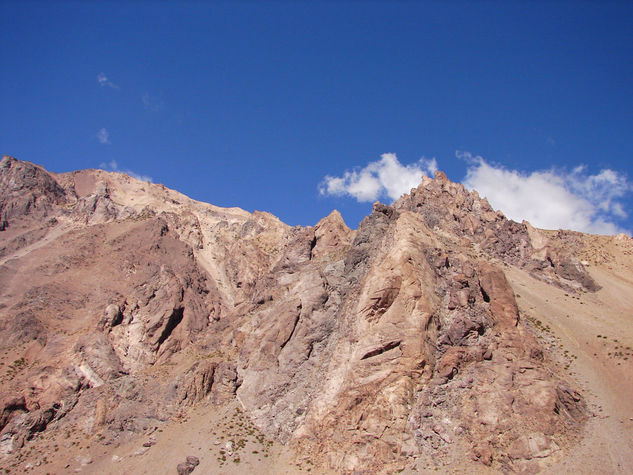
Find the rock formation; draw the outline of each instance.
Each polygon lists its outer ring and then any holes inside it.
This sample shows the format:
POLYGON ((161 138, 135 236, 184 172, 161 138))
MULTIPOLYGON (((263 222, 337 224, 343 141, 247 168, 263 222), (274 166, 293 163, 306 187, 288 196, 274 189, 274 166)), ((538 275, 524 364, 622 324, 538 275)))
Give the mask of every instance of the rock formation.
MULTIPOLYGON (((6 156, 0 164, 0 343, 12 370, 3 380, 0 422, 0 457, 16 458, 38 432, 79 428, 108 442, 129 440, 205 400, 221 406, 237 399, 256 426, 268 436, 309 455, 317 466, 342 471, 394 472, 437 457, 510 471, 535 471, 547 465, 550 456, 565 447, 584 422, 588 410, 575 385, 553 370, 542 346, 525 325, 503 268, 511 265, 570 292, 595 292, 599 287, 576 256, 558 237, 510 220, 440 172, 389 206, 377 202, 356 231, 349 230, 336 210, 313 227, 289 227, 268 213, 219 208, 192 200, 161 185, 140 182, 124 175, 94 170, 56 174, 6 156)), ((189 473, 198 464, 179 464, 178 473, 189 473)))

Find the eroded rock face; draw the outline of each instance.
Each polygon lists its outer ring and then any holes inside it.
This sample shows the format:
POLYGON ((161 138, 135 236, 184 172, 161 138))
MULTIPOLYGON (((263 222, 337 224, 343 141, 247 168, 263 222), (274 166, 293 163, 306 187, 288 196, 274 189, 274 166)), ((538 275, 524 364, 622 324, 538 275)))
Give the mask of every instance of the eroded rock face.
POLYGON ((391 472, 406 468, 413 458, 466 458, 504 470, 521 470, 524 463, 544 460, 559 449, 557 442, 584 419, 584 399, 551 371, 540 347, 523 326, 514 296, 499 262, 526 268, 551 284, 591 290, 596 288, 580 262, 563 252, 557 240, 527 225, 509 221, 477 196, 439 174, 389 206, 377 202, 356 231, 351 231, 336 211, 312 227, 289 227, 270 214, 217 208, 190 200, 160 186, 135 181, 122 175, 88 171, 52 176, 39 168, 6 158, 0 170, 16 191, 2 196, 4 217, 34 233, 19 246, 0 243, 6 249, 0 276, 0 340, 6 349, 25 356, 2 400, 1 435, 16 449, 38 431, 71 426, 114 440, 132 436, 199 403, 225 404, 237 398, 263 432, 310 454, 315 463, 342 471, 391 472), (34 195, 50 220, 45 232, 23 209, 34 195))
POLYGON ((317 223, 314 229, 315 237, 312 252, 312 257, 317 258, 328 255, 334 252, 339 252, 344 251, 350 244, 354 233, 348 228, 339 212, 335 209, 330 215, 324 218, 317 223))
POLYGON ((575 259, 560 245, 526 222, 519 223, 506 219, 500 211, 494 211, 485 198, 481 199, 476 191, 467 192, 461 184, 450 182, 441 171, 434 179, 424 177, 421 184, 409 194, 405 195, 395 202, 393 206, 396 210, 406 209, 422 215, 428 227, 454 243, 464 247, 469 247, 510 264, 533 271, 533 276, 571 290, 580 288, 594 292, 598 287, 579 261, 575 259))
POLYGON ((58 183, 42 168, 27 162, 22 162, 11 157, 5 155, 0 162, 0 231, 5 230, 13 219, 31 216, 42 218, 46 216, 55 205, 62 204, 65 200, 65 193, 58 183))
MULTIPOLYGON (((515 459, 509 456, 509 448, 528 426, 542 434, 558 433, 560 426, 576 424, 576 418, 560 414, 559 381, 550 377, 538 345, 520 324, 514 295, 501 269, 484 262, 474 263, 458 249, 442 246, 428 227, 424 216, 406 211, 396 213, 377 205, 372 216, 360 226, 350 254, 370 236, 375 250, 364 259, 354 259, 346 272, 338 273, 340 293, 334 303, 316 301, 313 313, 278 321, 297 335, 283 345, 278 342, 269 348, 259 348, 253 353, 278 355, 274 360, 255 370, 244 368, 244 383, 237 392, 263 426, 283 438, 310 447, 309 452, 328 460, 330 466, 345 470, 395 470, 403 467, 402 460, 408 455, 432 457, 435 450, 464 456, 464 449, 488 464, 494 462, 512 467, 515 459), (301 328, 315 327, 315 316, 330 314, 321 330, 329 337, 320 348, 301 328), (289 344, 294 344, 292 359, 280 357, 289 344), (375 221, 386 225, 375 235, 375 221), (315 379, 314 374, 329 376, 315 379)), ((582 404, 578 401, 572 405, 582 414, 582 404)))

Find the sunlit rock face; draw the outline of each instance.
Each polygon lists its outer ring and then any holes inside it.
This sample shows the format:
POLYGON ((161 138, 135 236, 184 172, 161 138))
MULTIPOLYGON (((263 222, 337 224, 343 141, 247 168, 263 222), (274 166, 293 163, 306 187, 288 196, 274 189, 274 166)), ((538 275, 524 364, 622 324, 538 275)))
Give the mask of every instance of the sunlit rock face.
POLYGON ((0 426, 4 456, 18 453, 37 432, 74 427, 120 443, 204 400, 221 406, 237 399, 254 423, 268 435, 311 456, 317 465, 339 471, 391 472, 409 467, 411 461, 440 456, 504 470, 537 470, 583 422, 586 410, 583 398, 551 369, 542 347, 524 325, 503 266, 516 266, 553 285, 575 292, 599 289, 563 239, 551 239, 525 223, 514 223, 440 172, 390 206, 378 203, 355 231, 350 230, 336 210, 312 227, 289 227, 268 213, 221 208, 194 201, 166 187, 95 169, 54 175, 37 166, 6 157, 0 163, 0 345, 16 366, 3 381, 0 426))

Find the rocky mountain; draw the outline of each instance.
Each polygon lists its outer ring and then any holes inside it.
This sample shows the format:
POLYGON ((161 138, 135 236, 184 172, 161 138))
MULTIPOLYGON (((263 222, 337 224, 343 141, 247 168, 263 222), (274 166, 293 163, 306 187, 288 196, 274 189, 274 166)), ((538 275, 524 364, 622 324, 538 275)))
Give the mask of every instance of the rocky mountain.
POLYGON ((633 468, 631 445, 633 430, 631 363, 633 340, 633 244, 628 237, 591 236, 567 231, 545 231, 508 220, 475 193, 437 173, 390 206, 377 203, 356 230, 350 230, 336 210, 312 227, 289 227, 271 214, 203 204, 162 186, 97 169, 57 174, 7 156, 0 163, 0 465, 5 471, 122 473, 170 473, 177 472, 224 473, 239 469, 260 472, 392 473, 398 471, 538 472, 573 467, 624 473, 633 468), (595 446, 591 466, 575 453, 588 445, 607 444, 614 430, 624 436, 607 457, 595 446), (215 430, 219 415, 239 418, 225 426, 243 435, 234 439, 215 430), (190 440, 177 461, 163 458, 177 441, 190 440), (181 428, 198 422, 198 437, 181 428), (613 407, 617 416, 601 414, 603 406, 613 407))

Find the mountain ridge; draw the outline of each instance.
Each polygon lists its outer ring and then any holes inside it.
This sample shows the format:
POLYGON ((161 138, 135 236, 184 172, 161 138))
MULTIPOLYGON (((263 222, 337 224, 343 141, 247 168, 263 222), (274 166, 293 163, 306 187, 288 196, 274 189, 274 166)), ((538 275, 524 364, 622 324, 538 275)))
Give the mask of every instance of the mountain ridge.
POLYGON ((294 458, 323 470, 385 472, 447 466, 509 471, 542 472, 571 450, 593 414, 577 381, 556 366, 537 325, 523 317, 534 310, 523 309, 506 274, 520 273, 558 292, 584 299, 606 291, 586 268, 599 260, 591 239, 620 243, 630 253, 631 239, 596 237, 565 231, 548 232, 508 220, 477 195, 438 172, 390 206, 378 203, 355 231, 348 228, 336 210, 313 226, 288 226, 269 213, 217 207, 192 200, 161 185, 141 182, 122 174, 91 170, 52 174, 40 167, 5 156, 0 163, 0 208, 1 328, 8 361, 21 361, 5 379, 1 422, 2 456, 18 467, 28 463, 24 450, 36 446, 39 435, 79 429, 99 447, 134 442, 152 427, 167 427, 179 414, 211 404, 220 408, 238 404, 258 431, 292 450, 294 458))

